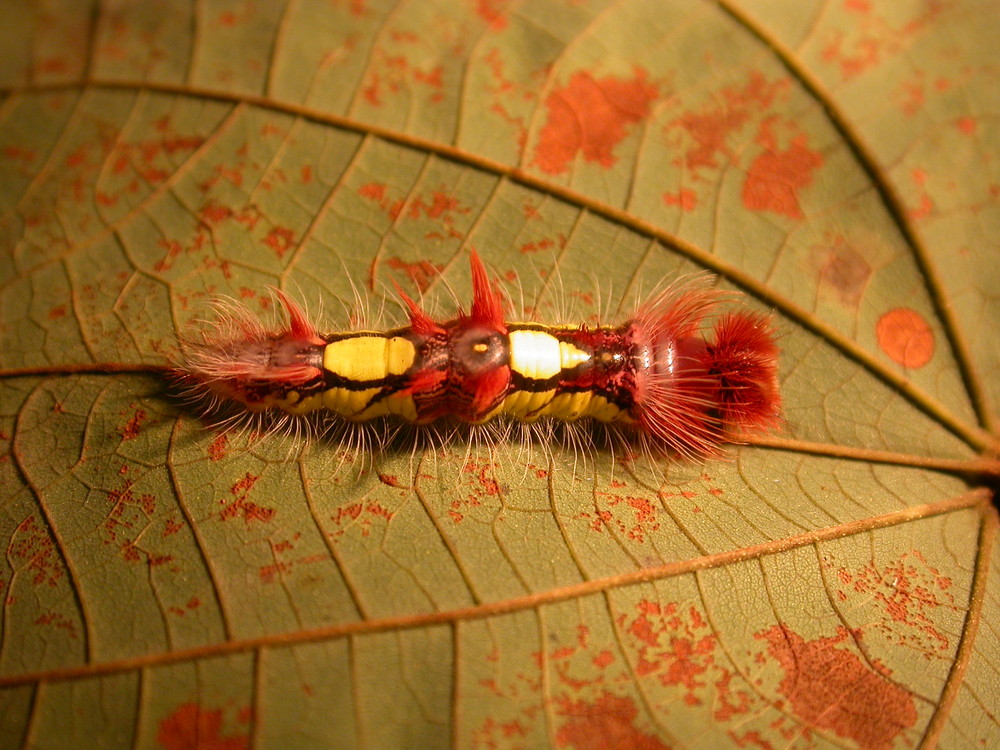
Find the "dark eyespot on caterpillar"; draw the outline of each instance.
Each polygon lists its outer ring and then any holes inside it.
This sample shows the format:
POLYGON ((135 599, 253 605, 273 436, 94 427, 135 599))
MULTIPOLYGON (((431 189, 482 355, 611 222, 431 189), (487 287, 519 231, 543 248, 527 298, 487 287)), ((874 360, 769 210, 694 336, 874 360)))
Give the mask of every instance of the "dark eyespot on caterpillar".
POLYGON ((711 288, 707 273, 662 289, 619 325, 560 325, 506 321, 504 297, 474 250, 471 254, 473 296, 470 310, 438 322, 397 287, 409 314, 409 324, 400 328, 320 333, 294 301, 281 291, 274 290, 288 320, 283 328, 272 331, 239 305, 219 303, 215 321, 184 344, 185 356, 174 373, 175 380, 209 418, 242 426, 263 418, 292 429, 316 432, 337 421, 348 424, 387 419, 427 426, 447 419, 476 426, 498 420, 532 423, 549 420, 604 422, 652 454, 699 460, 721 454, 722 445, 777 426, 781 405, 777 376, 778 348, 769 318, 743 309, 718 312, 730 295, 711 288))

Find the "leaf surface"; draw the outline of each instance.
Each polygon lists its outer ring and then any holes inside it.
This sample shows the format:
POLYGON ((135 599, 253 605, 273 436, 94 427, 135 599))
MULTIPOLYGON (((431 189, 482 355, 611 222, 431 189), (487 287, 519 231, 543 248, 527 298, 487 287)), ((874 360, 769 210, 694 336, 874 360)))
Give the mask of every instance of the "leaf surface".
POLYGON ((995 9, 989 0, 902 3, 879 0, 717 2, 605 1, 89 3, 65 0, 39 12, 30 2, 8 2, 0 35, 0 536, 7 544, 0 570, 0 747, 264 748, 269 747, 960 747, 998 744, 996 529, 998 338, 995 9), (403 317, 393 283, 446 317, 471 298, 470 250, 481 253, 521 313, 541 321, 619 321, 665 280, 708 269, 756 310, 772 311, 780 333, 783 428, 704 465, 670 464, 656 471, 611 453, 525 443, 517 431, 499 444, 397 449, 377 458, 347 445, 228 434, 208 426, 166 394, 163 369, 212 299, 227 294, 272 320, 271 285, 286 290, 331 327, 398 324, 403 317))

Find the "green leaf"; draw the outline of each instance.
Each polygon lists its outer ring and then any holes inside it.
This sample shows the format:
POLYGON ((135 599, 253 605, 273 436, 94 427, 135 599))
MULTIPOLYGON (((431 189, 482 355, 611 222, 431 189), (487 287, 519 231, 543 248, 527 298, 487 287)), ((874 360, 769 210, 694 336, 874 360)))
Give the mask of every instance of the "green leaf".
POLYGON ((0 747, 284 748, 289 747, 963 747, 997 745, 998 590, 994 551, 1000 308, 994 4, 989 0, 908 3, 880 0, 717 2, 403 1, 131 3, 8 1, 0 34, 0 539, 7 540, 0 568, 0 747), (285 289, 334 328, 348 325, 359 295, 375 325, 400 321, 394 282, 447 317, 470 298, 469 250, 480 252, 520 308, 541 320, 623 320, 642 296, 672 277, 708 268, 755 309, 773 312, 780 332, 783 429, 703 465, 632 463, 607 451, 524 444, 518 434, 497 445, 399 446, 379 458, 337 442, 230 435, 209 426, 168 396, 163 372, 185 330, 218 294, 234 296, 269 317, 268 285, 285 289))

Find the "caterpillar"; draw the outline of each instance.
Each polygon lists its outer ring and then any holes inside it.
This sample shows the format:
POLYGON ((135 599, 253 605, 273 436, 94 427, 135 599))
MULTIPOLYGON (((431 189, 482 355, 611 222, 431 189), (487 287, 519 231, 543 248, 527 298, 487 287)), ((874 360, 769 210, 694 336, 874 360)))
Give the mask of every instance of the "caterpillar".
POLYGON ((186 355, 174 378, 211 413, 230 407, 244 417, 269 415, 296 422, 317 414, 333 415, 349 423, 391 418, 423 426, 446 418, 475 426, 500 418, 530 423, 540 420, 598 420, 638 437, 646 448, 687 459, 701 459, 719 454, 722 444, 777 425, 780 415, 775 334, 768 317, 744 310, 718 314, 719 305, 730 295, 711 288, 708 274, 660 290, 621 325, 561 325, 506 321, 504 297, 475 251, 470 252, 473 292, 470 310, 445 321, 436 321, 397 286, 410 324, 389 330, 366 330, 320 333, 289 295, 274 289, 288 322, 282 330, 270 330, 244 309, 222 306, 216 320, 185 346, 186 355))

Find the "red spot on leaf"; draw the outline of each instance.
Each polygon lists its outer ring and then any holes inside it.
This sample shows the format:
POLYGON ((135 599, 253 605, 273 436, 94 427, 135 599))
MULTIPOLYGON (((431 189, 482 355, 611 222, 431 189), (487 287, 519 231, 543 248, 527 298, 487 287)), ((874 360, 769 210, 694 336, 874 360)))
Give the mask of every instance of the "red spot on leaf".
POLYGON ((340 507, 331 519, 336 525, 342 527, 330 535, 339 537, 345 534, 348 527, 356 524, 360 529, 360 533, 364 538, 370 535, 374 519, 381 519, 387 522, 392 519, 393 513, 388 508, 374 501, 370 501, 364 504, 360 503, 353 503, 340 507))
POLYGON ((443 265, 432 263, 428 261, 409 262, 397 257, 392 257, 386 260, 389 267, 395 270, 403 271, 420 291, 428 289, 432 282, 440 273, 443 269, 443 265))
POLYGON ((551 250, 564 247, 566 243, 566 236, 560 232, 555 238, 547 237, 538 240, 526 242, 519 246, 518 251, 523 254, 527 254, 551 250))
POLYGON ((66 60, 56 57, 50 57, 46 58, 42 58, 39 64, 40 69, 45 73, 54 74, 65 73, 70 69, 66 60))
POLYGON ((88 146, 86 144, 80 146, 68 155, 65 161, 65 165, 70 168, 78 167, 84 164, 88 161, 87 154, 87 150, 88 146))
POLYGON ((178 242, 174 240, 159 239, 156 243, 158 247, 164 248, 166 251, 164 257, 155 263, 154 268, 158 271, 169 270, 172 266, 172 262, 184 251, 184 247, 178 242))
POLYGON ((263 243, 269 247, 281 258, 294 246, 295 242, 294 232, 291 229, 283 227, 273 227, 263 240, 263 243))
POLYGON ((139 562, 144 556, 149 562, 156 556, 136 546, 136 538, 148 524, 156 511, 156 498, 150 494, 135 495, 132 480, 125 480, 121 489, 107 491, 107 500, 112 506, 101 526, 104 533, 104 543, 117 546, 127 562, 139 562))
POLYGON ((613 527, 619 533, 638 543, 644 543, 648 534, 659 530, 660 524, 657 518, 658 511, 647 498, 628 496, 605 492, 599 492, 595 494, 601 498, 606 498, 608 506, 614 510, 600 510, 592 517, 586 512, 579 514, 579 518, 590 518, 590 528, 599 534, 605 526, 613 527), (634 520, 629 519, 627 514, 621 512, 625 508, 632 508, 634 520))
POLYGON ((545 101, 548 114, 546 122, 541 130, 532 165, 549 174, 560 174, 567 171, 570 163, 580 154, 587 161, 610 169, 617 161, 613 150, 626 136, 630 127, 648 116, 652 102, 659 97, 659 84, 648 81, 646 70, 636 67, 631 80, 609 75, 598 80, 585 71, 575 72, 566 86, 554 90, 545 101))
POLYGON ((884 614, 883 618, 867 626, 898 646, 915 650, 929 660, 951 653, 953 646, 949 631, 940 629, 936 613, 943 608, 953 612, 959 609, 952 594, 948 592, 954 582, 927 563, 922 554, 915 550, 902 554, 899 560, 879 568, 873 565, 863 566, 853 571, 843 568, 837 569, 837 578, 842 588, 837 592, 846 600, 855 595, 876 603, 884 614))
POLYGON ((935 351, 935 339, 932 329, 921 314, 909 308, 901 307, 889 311, 880 317, 876 326, 877 341, 884 353, 897 363, 907 368, 918 369, 929 363, 935 351))
POLYGON ((198 609, 201 605, 201 600, 197 597, 191 597, 183 607, 174 606, 169 608, 170 613, 184 617, 188 611, 192 611, 198 609))
MULTIPOLYGON (((144 409, 135 408, 133 413, 124 426, 119 428, 119 433, 123 441, 137 438, 140 432, 141 426, 146 419, 147 415, 144 409)), ((134 403, 132 406, 134 409, 134 403)))
POLYGON ((762 750, 775 750, 774 745, 763 737, 759 731, 753 730, 740 734, 734 731, 730 730, 729 735, 738 747, 744 748, 751 747, 756 747, 762 750))
MULTIPOLYGON (((756 140, 765 150, 755 158, 750 166, 743 186, 742 197, 744 206, 751 210, 765 210, 795 218, 802 218, 803 214, 798 199, 799 192, 813 182, 813 173, 825 162, 820 154, 808 148, 808 140, 805 134, 796 133, 786 148, 781 148, 773 129, 774 118, 763 121, 756 140)), ((789 124, 793 131, 797 128, 789 124)))
POLYGON ((259 567, 258 575, 260 580, 265 584, 272 583, 279 574, 286 573, 291 567, 289 563, 279 562, 259 567))
POLYGON ((472 0, 475 6, 475 10, 478 16, 494 31, 500 31, 507 27, 507 19, 503 12, 507 0, 472 0))
POLYGON ((603 650, 592 659, 594 665, 601 669, 604 669, 615 662, 615 658, 612 652, 607 650, 603 650))
POLYGON ((746 691, 732 692, 730 685, 734 676, 732 672, 725 671, 715 683, 716 695, 716 705, 714 713, 714 718, 719 721, 728 721, 736 717, 749 713, 751 701, 750 696, 746 691))
POLYGON ((697 204, 697 195, 693 190, 687 189, 682 189, 675 193, 664 192, 662 196, 664 203, 668 206, 678 206, 683 210, 687 212, 693 211, 697 204))
POLYGON ((194 703, 186 703, 181 705, 159 723, 157 742, 166 750, 249 750, 249 735, 222 735, 222 709, 211 710, 202 708, 194 703))
POLYGON ((199 212, 200 216, 203 220, 213 224, 217 224, 233 216, 233 211, 228 207, 214 203, 207 203, 199 212))
POLYGON ((873 671, 853 653, 838 646, 850 637, 842 627, 836 637, 807 641, 787 627, 776 625, 756 636, 768 642, 768 653, 779 662, 785 674, 778 688, 789 701, 792 710, 807 726, 834 732, 839 736, 849 738, 862 747, 874 750, 890 750, 898 734, 916 723, 917 715, 912 695, 873 671))
POLYGON ((899 106, 903 113, 909 116, 915 116, 923 107, 926 100, 926 95, 923 75, 918 75, 915 79, 905 80, 899 85, 895 99, 899 102, 899 106))
POLYGON ((162 533, 163 538, 176 533, 183 529, 184 525, 174 518, 167 518, 164 522, 164 529, 162 533))
POLYGON ((77 639, 76 624, 58 612, 50 611, 38 616, 34 621, 35 625, 52 627, 56 629, 65 632, 71 639, 77 639))
POLYGON ((218 461, 223 459, 227 455, 228 433, 222 433, 217 436, 208 447, 208 455, 211 461, 218 461))
POLYGON ((358 188, 358 194, 378 204, 394 222, 401 217, 412 220, 430 220, 440 225, 441 229, 432 229, 426 232, 425 239, 432 240, 449 239, 461 239, 465 236, 456 226, 456 217, 471 214, 471 209, 462 205, 457 198, 449 194, 445 188, 431 191, 429 197, 418 195, 405 201, 400 199, 389 199, 385 185, 381 183, 367 183, 358 188))
POLYGON ((521 721, 515 720, 504 722, 498 721, 488 716, 472 734, 473 740, 472 746, 479 748, 496 748, 509 746, 518 747, 524 747, 523 743, 517 742, 511 745, 511 740, 515 738, 523 738, 528 736, 528 730, 521 721))
POLYGON ((406 204, 406 213, 409 218, 416 219, 424 215, 428 218, 437 219, 453 211, 468 214, 471 209, 461 208, 458 199, 442 191, 433 191, 430 204, 419 196, 406 204))
POLYGON ((386 198, 386 185, 383 183, 367 183, 359 187, 358 194, 365 198, 381 202, 386 198))
POLYGON ((21 161, 28 165, 36 159, 36 152, 28 148, 17 146, 4 146, 1 151, 5 158, 16 161, 21 161))
MULTIPOLYGON (((428 100, 434 104, 443 100, 443 65, 438 65, 428 70, 413 64, 407 56, 400 54, 393 55, 385 48, 376 48, 362 91, 363 98, 374 107, 381 107, 387 97, 403 92, 410 96, 415 96, 418 91, 417 84, 431 88, 428 100)), ((405 39, 408 34, 404 33, 401 38, 397 33, 395 40, 405 39)))
POLYGON ((370 502, 366 507, 366 511, 371 514, 381 517, 386 520, 390 520, 393 514, 384 506, 376 502, 370 502))
POLYGON ((628 748, 632 750, 669 750, 667 746, 653 734, 641 731, 635 724, 638 714, 638 710, 632 698, 604 691, 594 701, 558 699, 557 713, 562 719, 562 723, 556 733, 556 744, 561 747, 571 747, 577 750, 606 750, 610 748, 628 748))
POLYGON ((699 694, 706 686, 709 671, 715 663, 716 639, 699 611, 693 607, 682 609, 672 602, 662 607, 657 602, 640 602, 635 608, 640 612, 630 620, 623 615, 620 624, 633 640, 638 658, 636 670, 640 675, 655 675, 663 685, 675 685, 685 688, 684 701, 692 706, 703 702, 699 694))
POLYGON ((926 218, 932 214, 935 208, 933 200, 929 195, 925 194, 920 196, 920 201, 919 205, 910 211, 910 215, 914 220, 918 220, 926 218))
POLYGON ((384 484, 391 487, 399 488, 403 487, 398 477, 394 475, 379 473, 378 476, 379 480, 384 484))
POLYGON ((688 112, 668 126, 682 130, 693 143, 687 148, 682 164, 697 174, 698 169, 720 167, 719 155, 724 156, 728 162, 734 158, 727 141, 731 134, 743 128, 755 113, 766 111, 771 107, 777 96, 788 88, 789 84, 787 80, 768 82, 760 72, 752 71, 746 85, 741 88, 728 87, 712 98, 713 103, 703 110, 688 112))
POLYGON ((246 524, 254 521, 270 522, 276 511, 272 508, 263 507, 247 499, 250 492, 260 477, 247 473, 230 487, 230 493, 236 498, 224 506, 220 514, 221 520, 227 520, 241 516, 246 524))
POLYGON ((337 509, 337 513, 331 518, 335 523, 339 525, 347 521, 353 521, 359 518, 363 509, 362 503, 353 503, 337 509))
POLYGON ((958 119, 956 124, 959 130, 963 133, 969 135, 975 134, 977 129, 977 121, 975 117, 969 116, 965 116, 958 119))

